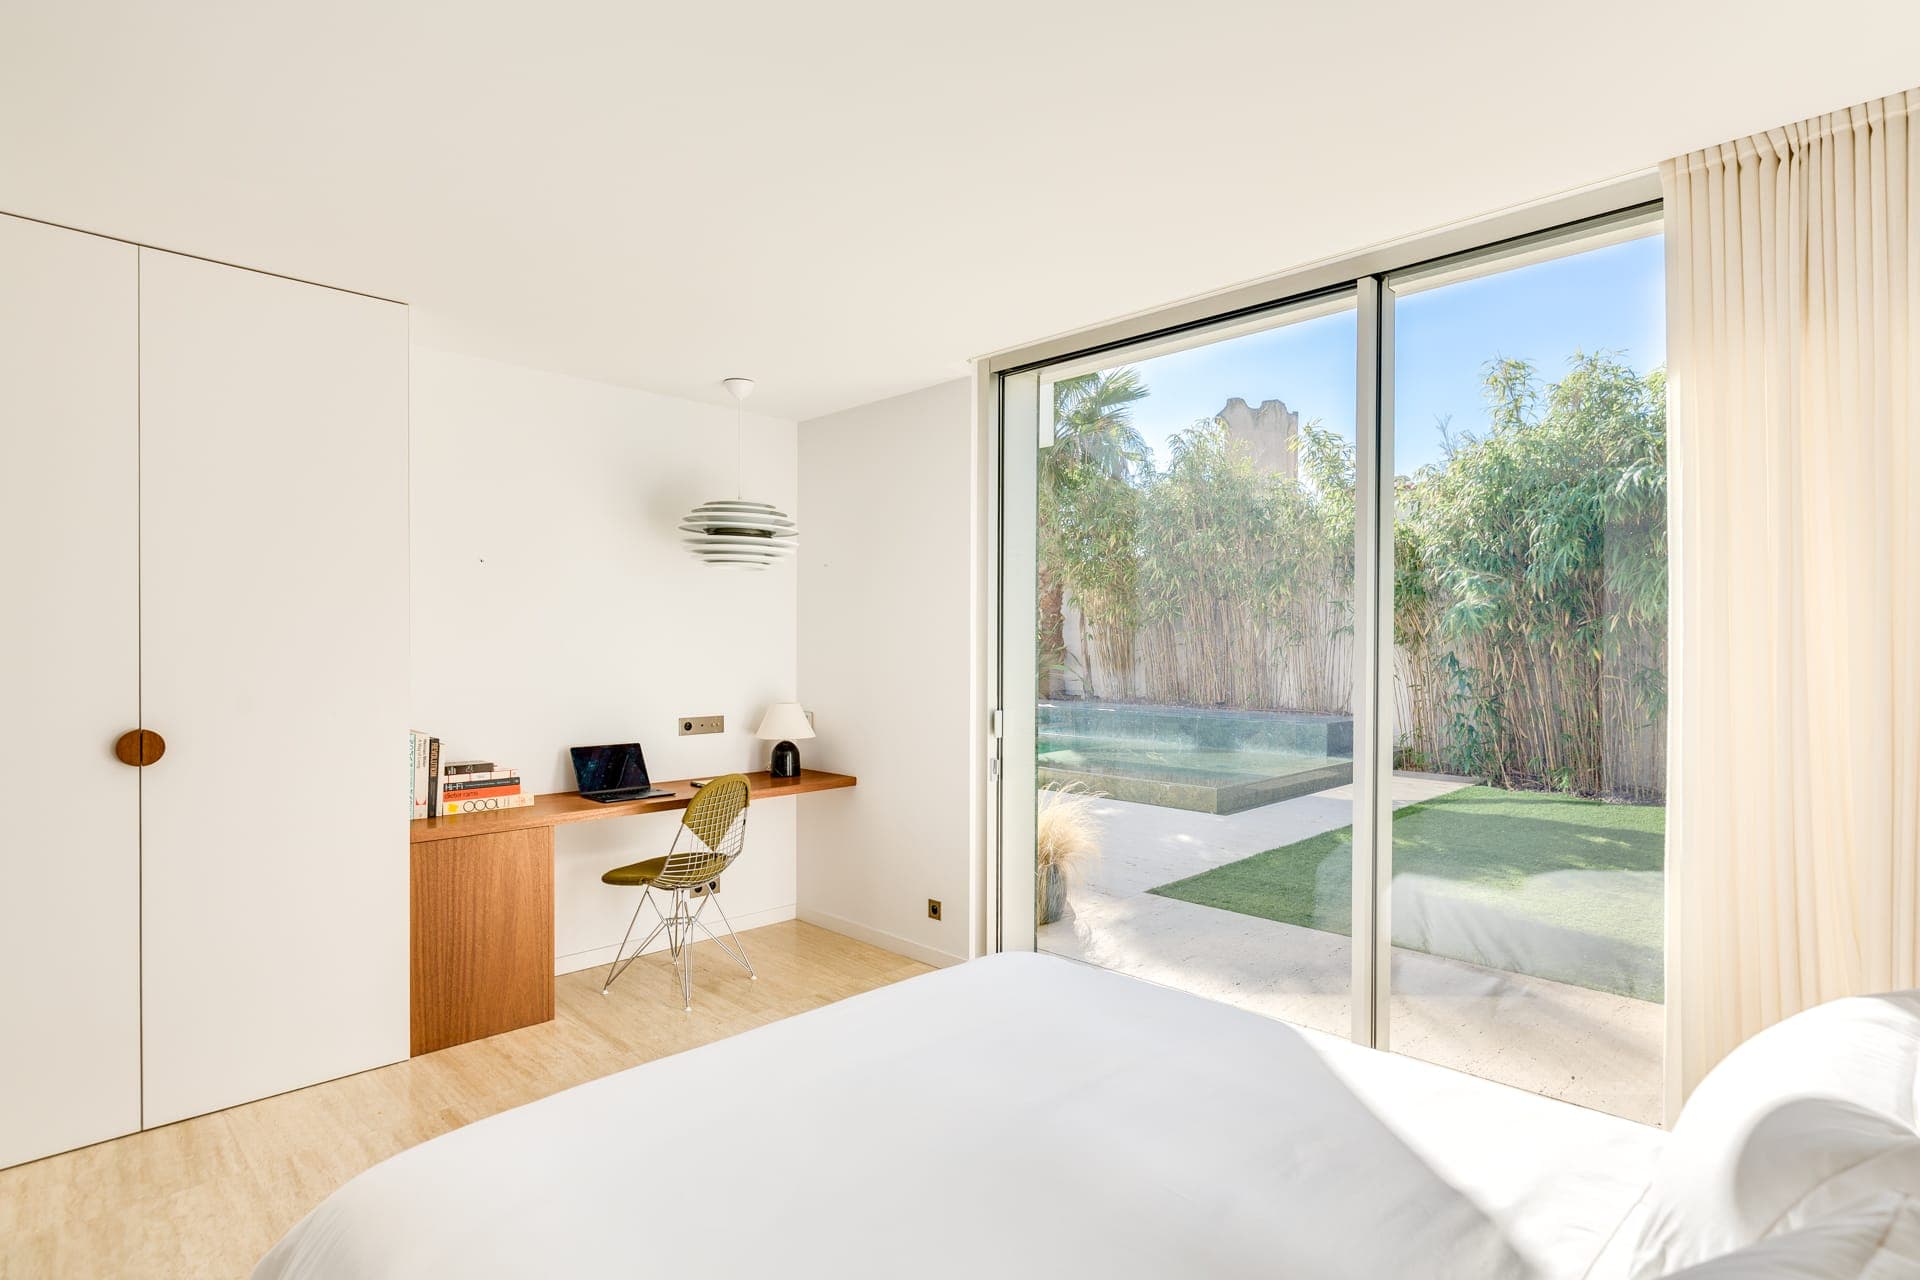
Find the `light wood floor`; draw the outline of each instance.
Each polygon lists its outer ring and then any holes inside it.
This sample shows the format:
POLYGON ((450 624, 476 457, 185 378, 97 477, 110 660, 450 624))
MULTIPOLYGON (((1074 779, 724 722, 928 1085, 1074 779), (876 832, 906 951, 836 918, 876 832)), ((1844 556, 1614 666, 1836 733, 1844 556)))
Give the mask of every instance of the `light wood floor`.
POLYGON ((742 937, 761 977, 755 983, 705 942, 695 949, 695 1009, 683 1013, 664 953, 640 959, 602 998, 599 969, 557 979, 557 1017, 543 1024, 0 1172, 0 1277, 245 1277, 266 1248, 348 1177, 403 1149, 480 1118, 636 1064, 656 1059, 927 971, 927 965, 794 921, 751 930, 742 937))

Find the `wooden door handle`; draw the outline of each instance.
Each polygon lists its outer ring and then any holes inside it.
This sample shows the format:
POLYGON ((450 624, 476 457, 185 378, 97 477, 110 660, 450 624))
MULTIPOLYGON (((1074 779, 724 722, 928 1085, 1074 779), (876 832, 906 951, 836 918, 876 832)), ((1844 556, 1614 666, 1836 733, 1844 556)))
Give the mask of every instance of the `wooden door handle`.
POLYGON ((166 744, 160 734, 149 730, 139 729, 124 733, 115 743, 115 755, 121 762, 134 767, 144 767, 158 761, 165 754, 166 744))

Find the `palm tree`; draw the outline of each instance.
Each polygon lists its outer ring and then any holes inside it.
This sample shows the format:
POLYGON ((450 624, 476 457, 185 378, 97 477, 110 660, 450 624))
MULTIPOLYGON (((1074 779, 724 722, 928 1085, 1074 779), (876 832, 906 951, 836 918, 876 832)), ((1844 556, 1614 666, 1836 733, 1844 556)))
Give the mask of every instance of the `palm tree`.
POLYGON ((1054 454, 1048 464, 1056 476, 1068 468, 1086 466, 1116 480, 1130 480, 1135 468, 1144 465, 1150 456, 1145 439, 1131 424, 1131 406, 1151 394, 1132 367, 1082 375, 1054 383, 1054 454))
MULTIPOLYGON (((1131 422, 1131 405, 1150 396, 1149 390, 1131 366, 1061 380, 1054 384, 1053 443, 1043 464, 1048 497, 1057 499, 1069 484, 1090 472, 1111 483, 1130 484, 1138 470, 1151 467, 1149 446, 1131 422)), ((1041 689, 1048 696, 1058 695, 1064 674, 1064 589, 1057 568, 1050 565, 1044 527, 1038 568, 1041 689)), ((1042 524, 1059 508, 1057 502, 1043 502, 1042 524)), ((1082 652, 1087 651, 1082 618, 1082 652)))

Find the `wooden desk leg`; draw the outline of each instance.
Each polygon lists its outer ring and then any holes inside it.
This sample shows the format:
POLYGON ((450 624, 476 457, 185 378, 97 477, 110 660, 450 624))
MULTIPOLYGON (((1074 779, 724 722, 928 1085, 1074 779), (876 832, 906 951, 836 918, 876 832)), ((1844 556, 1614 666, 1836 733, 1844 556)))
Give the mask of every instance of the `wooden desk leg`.
POLYGON ((554 903, 552 827, 539 827, 411 845, 411 1054, 417 1055, 554 1018, 554 903))

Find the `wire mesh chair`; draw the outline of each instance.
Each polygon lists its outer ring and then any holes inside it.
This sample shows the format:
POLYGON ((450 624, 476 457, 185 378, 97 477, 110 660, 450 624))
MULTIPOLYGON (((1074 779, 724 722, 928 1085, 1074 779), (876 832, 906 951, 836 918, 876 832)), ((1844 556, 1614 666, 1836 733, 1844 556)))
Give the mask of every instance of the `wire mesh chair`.
POLYGON ((719 878, 743 850, 750 793, 746 775, 732 774, 714 778, 697 793, 685 811, 668 854, 610 870, 601 877, 606 885, 642 887, 643 894, 603 985, 603 994, 661 932, 667 932, 670 955, 677 965, 684 1008, 691 1012, 691 942, 696 928, 746 969, 750 979, 758 978, 717 896, 719 878), (653 908, 658 922, 633 952, 622 959, 643 907, 653 908), (710 904, 719 914, 729 934, 721 940, 701 918, 710 904), (657 890, 668 897, 672 911, 663 911, 652 895, 657 890))

